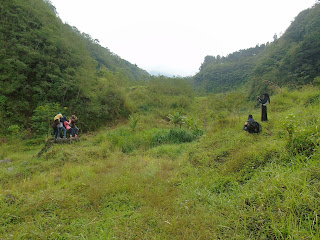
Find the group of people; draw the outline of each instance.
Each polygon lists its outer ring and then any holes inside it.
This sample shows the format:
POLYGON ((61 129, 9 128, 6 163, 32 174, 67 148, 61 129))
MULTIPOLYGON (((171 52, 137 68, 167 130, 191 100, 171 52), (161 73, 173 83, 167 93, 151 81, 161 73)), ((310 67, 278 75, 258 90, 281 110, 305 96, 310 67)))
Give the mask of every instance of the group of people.
POLYGON ((66 116, 64 116, 60 113, 58 113, 54 118, 54 122, 52 126, 54 131, 54 134, 55 138, 60 139, 61 129, 63 132, 63 137, 65 140, 67 136, 67 132, 71 133, 70 134, 70 138, 77 138, 79 133, 79 129, 76 125, 78 121, 78 118, 74 115, 73 114, 69 120, 68 120, 66 116))
MULTIPOLYGON (((246 131, 248 131, 250 133, 257 133, 261 132, 262 128, 260 123, 259 123, 254 120, 252 115, 251 114, 248 116, 248 120, 247 123, 246 121, 243 129, 246 131)), ((261 105, 261 121, 268 121, 267 114, 267 103, 269 102, 270 105, 270 98, 268 94, 266 93, 264 93, 262 99, 259 95, 257 98, 257 99, 261 105)))

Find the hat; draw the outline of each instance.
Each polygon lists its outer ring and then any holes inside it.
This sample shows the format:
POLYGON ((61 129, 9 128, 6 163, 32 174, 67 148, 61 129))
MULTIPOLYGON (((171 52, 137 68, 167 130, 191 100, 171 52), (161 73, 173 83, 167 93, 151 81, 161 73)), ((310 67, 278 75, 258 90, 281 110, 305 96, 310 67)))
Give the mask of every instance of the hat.
POLYGON ((58 113, 54 118, 54 120, 58 120, 59 118, 59 120, 63 117, 61 113, 58 113))

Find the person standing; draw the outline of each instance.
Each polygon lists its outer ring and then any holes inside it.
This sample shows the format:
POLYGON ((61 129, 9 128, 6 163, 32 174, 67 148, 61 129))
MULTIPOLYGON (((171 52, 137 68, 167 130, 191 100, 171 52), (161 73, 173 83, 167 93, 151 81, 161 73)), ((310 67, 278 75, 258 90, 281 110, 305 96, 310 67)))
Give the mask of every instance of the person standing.
POLYGON ((54 120, 56 124, 56 138, 59 139, 60 139, 60 136, 61 128, 64 132, 64 139, 66 138, 66 134, 67 130, 66 129, 63 125, 62 120, 63 117, 61 113, 58 113, 54 118, 54 120))
POLYGON ((70 126, 71 122, 71 120, 68 121, 67 117, 65 116, 63 116, 62 121, 64 126, 66 130, 66 131, 70 130, 70 137, 71 139, 74 133, 74 129, 70 126))
POLYGON ((270 105, 270 98, 268 94, 266 93, 263 94, 263 99, 261 99, 258 95, 258 100, 260 103, 262 108, 260 109, 262 110, 261 117, 261 121, 268 121, 267 114, 267 103, 269 102, 270 105))
POLYGON ((77 137, 79 133, 79 129, 76 125, 77 121, 78 123, 78 118, 74 115, 72 115, 71 118, 71 126, 74 130, 74 135, 73 137, 77 138, 77 137))

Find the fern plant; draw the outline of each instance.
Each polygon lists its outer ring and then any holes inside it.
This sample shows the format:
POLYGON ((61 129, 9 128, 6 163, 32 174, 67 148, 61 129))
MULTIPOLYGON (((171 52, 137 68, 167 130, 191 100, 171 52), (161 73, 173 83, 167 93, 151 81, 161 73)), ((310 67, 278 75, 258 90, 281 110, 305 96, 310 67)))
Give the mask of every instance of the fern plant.
POLYGON ((183 115, 182 111, 178 111, 180 112, 177 112, 173 115, 169 114, 167 117, 169 118, 170 122, 174 124, 175 127, 179 125, 180 127, 181 128, 183 124, 185 124, 187 120, 187 117, 183 115))

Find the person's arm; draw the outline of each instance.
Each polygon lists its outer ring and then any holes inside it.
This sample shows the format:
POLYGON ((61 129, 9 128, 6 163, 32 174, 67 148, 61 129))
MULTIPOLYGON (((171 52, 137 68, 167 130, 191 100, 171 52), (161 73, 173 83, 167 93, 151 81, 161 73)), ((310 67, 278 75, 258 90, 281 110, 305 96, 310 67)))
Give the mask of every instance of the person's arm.
POLYGON ((259 95, 257 98, 259 102, 260 104, 262 100, 261 99, 259 95))
POLYGON ((260 103, 262 104, 266 104, 268 100, 269 99, 265 98, 261 100, 260 98, 260 103))

